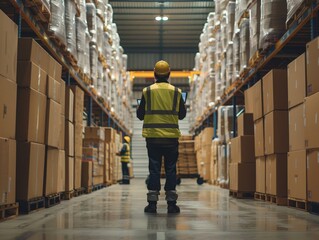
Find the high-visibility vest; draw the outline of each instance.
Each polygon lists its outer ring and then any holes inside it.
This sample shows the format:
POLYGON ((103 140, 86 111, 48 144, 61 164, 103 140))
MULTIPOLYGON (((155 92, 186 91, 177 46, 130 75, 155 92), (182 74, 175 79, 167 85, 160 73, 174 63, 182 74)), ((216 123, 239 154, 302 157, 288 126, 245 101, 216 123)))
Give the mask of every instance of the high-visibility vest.
POLYGON ((129 144, 125 143, 122 145, 126 145, 126 150, 124 154, 122 155, 121 156, 121 162, 130 162, 130 148, 129 144))
POLYGON ((143 89, 143 95, 146 101, 145 108, 145 113, 144 120, 142 136, 146 138, 179 138, 181 135, 178 124, 178 118, 179 108, 181 96, 181 90, 175 87, 168 83, 156 83, 148 87, 143 89))

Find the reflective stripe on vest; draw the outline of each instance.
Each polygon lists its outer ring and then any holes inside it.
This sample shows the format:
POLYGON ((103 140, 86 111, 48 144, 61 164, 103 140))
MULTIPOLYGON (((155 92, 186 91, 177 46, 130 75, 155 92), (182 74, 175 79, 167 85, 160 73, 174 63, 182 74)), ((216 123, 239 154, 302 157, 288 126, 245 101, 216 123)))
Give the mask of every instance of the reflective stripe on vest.
POLYGON ((124 155, 121 156, 121 162, 130 162, 130 148, 129 144, 125 143, 123 144, 126 145, 126 153, 125 151, 124 155))
POLYGON ((180 135, 178 124, 178 115, 181 93, 179 89, 173 86, 168 83, 156 83, 143 90, 143 94, 145 98, 146 102, 146 106, 144 119, 143 130, 143 137, 150 138, 178 138, 180 135))

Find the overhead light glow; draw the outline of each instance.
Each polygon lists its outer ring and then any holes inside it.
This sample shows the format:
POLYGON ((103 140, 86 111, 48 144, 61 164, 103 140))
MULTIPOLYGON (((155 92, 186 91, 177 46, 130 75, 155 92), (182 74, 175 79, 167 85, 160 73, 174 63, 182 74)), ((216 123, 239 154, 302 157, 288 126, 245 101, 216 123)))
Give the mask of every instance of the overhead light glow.
POLYGON ((154 19, 157 21, 161 21, 162 19, 162 17, 160 16, 158 16, 154 19))
POLYGON ((163 22, 164 21, 167 21, 169 19, 167 18, 169 17, 166 16, 162 17, 163 22))

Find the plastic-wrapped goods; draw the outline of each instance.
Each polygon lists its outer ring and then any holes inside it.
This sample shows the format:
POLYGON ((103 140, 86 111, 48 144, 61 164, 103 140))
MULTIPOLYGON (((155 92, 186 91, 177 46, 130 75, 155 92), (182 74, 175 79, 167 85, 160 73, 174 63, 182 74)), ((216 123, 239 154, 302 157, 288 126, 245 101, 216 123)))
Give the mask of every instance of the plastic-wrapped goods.
MULTIPOLYGON (((231 141, 229 140, 234 137, 233 126, 233 118, 234 114, 233 110, 233 106, 228 106, 224 107, 224 118, 225 125, 224 123, 225 129, 225 141, 227 142, 231 141)), ((236 105, 236 113, 237 113, 243 109, 243 106, 238 105, 237 107, 236 105)))
POLYGON ((47 9, 48 10, 50 10, 50 0, 41 0, 41 1, 47 9))
POLYGON ((80 12, 80 16, 77 18, 81 19, 82 22, 87 23, 87 21, 86 16, 87 18, 86 9, 86 0, 78 0, 80 12))
POLYGON ((97 43, 98 52, 102 54, 103 52, 104 38, 103 23, 101 19, 99 18, 96 19, 97 35, 97 39, 96 43, 97 43))
POLYGON ((89 32, 92 38, 91 41, 95 43, 96 43, 97 39, 97 23, 96 8, 94 4, 92 3, 88 3, 86 4, 87 16, 87 21, 89 32))
POLYGON ((208 25, 208 27, 212 27, 211 26, 213 27, 215 22, 215 12, 210 12, 208 15, 207 19, 208 25))
POLYGON ((261 0, 261 14, 260 37, 260 48, 265 49, 275 44, 282 36, 285 31, 286 26, 285 25, 287 13, 287 4, 286 0, 261 0))
POLYGON ((287 0, 287 21, 289 21, 293 16, 299 8, 304 1, 305 0, 287 0))
POLYGON ((238 30, 234 35, 233 40, 233 78, 232 80, 233 82, 236 81, 239 76, 240 72, 240 35, 239 37, 240 33, 238 30))
POLYGON ((225 107, 219 107, 218 110, 218 120, 217 118, 218 123, 217 134, 218 137, 221 142, 225 142, 225 107))
POLYGON ((51 0, 50 3, 51 16, 49 26, 49 31, 65 45, 66 45, 66 41, 65 14, 65 5, 64 0, 51 0))
POLYGON ((125 71, 127 71, 127 67, 128 55, 124 54, 123 55, 123 61, 122 59, 123 63, 123 71, 127 72, 125 71))
POLYGON ((219 17, 222 13, 225 9, 226 11, 226 7, 229 1, 230 0, 215 0, 215 11, 216 15, 215 15, 218 19, 219 17))
POLYGON ((222 91, 221 96, 223 95, 226 89, 226 67, 227 69, 226 63, 227 65, 226 58, 226 53, 224 53, 222 54, 221 67, 221 75, 222 85, 221 89, 222 91))
POLYGON ((85 33, 86 38, 85 41, 84 56, 84 61, 83 72, 89 76, 91 76, 90 58, 90 48, 91 36, 88 31, 87 27, 85 33))
POLYGON ((219 145, 218 148, 218 176, 217 180, 220 185, 224 185, 226 182, 227 169, 226 162, 227 162, 226 155, 226 146, 224 145, 219 145))
POLYGON ((97 83, 96 88, 99 95, 103 98, 105 97, 105 95, 103 85, 103 68, 102 63, 98 61, 97 66, 97 83))
POLYGON ((250 6, 249 12, 250 18, 250 25, 249 23, 250 29, 250 58, 252 58, 254 54, 258 51, 259 47, 259 43, 260 27, 260 0, 257 0, 254 4, 250 6))
POLYGON ((104 0, 97 0, 95 1, 96 3, 96 12, 99 17, 100 15, 100 18, 104 20, 104 13, 107 6, 106 5, 104 0))
POLYGON ((108 17, 107 21, 110 26, 113 22, 113 9, 111 5, 109 4, 107 4, 107 17, 108 17))
POLYGON ((222 51, 225 52, 228 44, 227 37, 227 12, 225 12, 222 14, 221 21, 221 37, 222 47, 222 51))
POLYGON ((196 53, 195 58, 195 65, 194 70, 197 71, 200 69, 200 53, 198 53, 200 52, 196 53))
POLYGON ((223 84, 221 78, 221 68, 219 67, 217 68, 215 68, 215 96, 216 102, 221 99, 221 97, 223 94, 223 84))
POLYGON ((97 87, 98 69, 98 55, 97 48, 95 44, 91 44, 93 45, 90 45, 90 62, 91 78, 93 82, 92 83, 94 87, 97 87))
POLYGON ((85 64, 85 57, 86 39, 86 31, 87 27, 85 23, 79 18, 76 18, 76 42, 78 57, 78 66, 82 69, 84 68, 85 64))
POLYGON ((248 7, 249 0, 237 0, 238 5, 239 17, 239 18, 243 16, 243 14, 247 11, 247 7, 248 7))
POLYGON ((243 19, 241 23, 240 30, 240 72, 248 67, 249 57, 250 56, 249 49, 250 47, 249 42, 250 38, 249 33, 249 19, 243 19))
POLYGON ((76 19, 75 21, 76 15, 76 6, 74 1, 72 0, 65 0, 65 19, 66 33, 67 47, 67 51, 72 54, 75 59, 77 59, 76 30, 76 19))
POLYGON ((234 33, 235 15, 236 3, 234 1, 230 1, 227 6, 227 31, 226 29, 227 35, 227 43, 232 42, 233 35, 234 33))
POLYGON ((233 73, 233 60, 234 62, 233 53, 233 43, 229 43, 228 48, 227 46, 226 57, 226 89, 228 89, 232 83, 233 73))
POLYGON ((226 171, 225 186, 226 187, 228 188, 229 186, 230 173, 229 172, 229 166, 231 159, 231 145, 232 144, 228 143, 226 145, 226 171))

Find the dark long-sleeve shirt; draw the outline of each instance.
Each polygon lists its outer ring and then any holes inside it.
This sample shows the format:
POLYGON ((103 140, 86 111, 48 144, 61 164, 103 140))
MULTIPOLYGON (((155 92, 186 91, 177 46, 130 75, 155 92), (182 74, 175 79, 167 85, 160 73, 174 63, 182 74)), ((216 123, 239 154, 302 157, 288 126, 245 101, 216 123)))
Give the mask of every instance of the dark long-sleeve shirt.
MULTIPOLYGON (((139 107, 138 105, 136 113, 137 114, 137 118, 140 120, 144 120, 145 112, 145 106, 146 102, 143 94, 141 100, 139 107)), ((170 138, 147 138, 146 140, 149 142, 156 143, 173 143, 177 141, 178 141, 178 139, 170 138)), ((179 107, 178 117, 180 121, 186 117, 186 107, 183 99, 181 95, 181 97, 179 107)), ((159 83, 159 81, 156 82, 159 83)))

